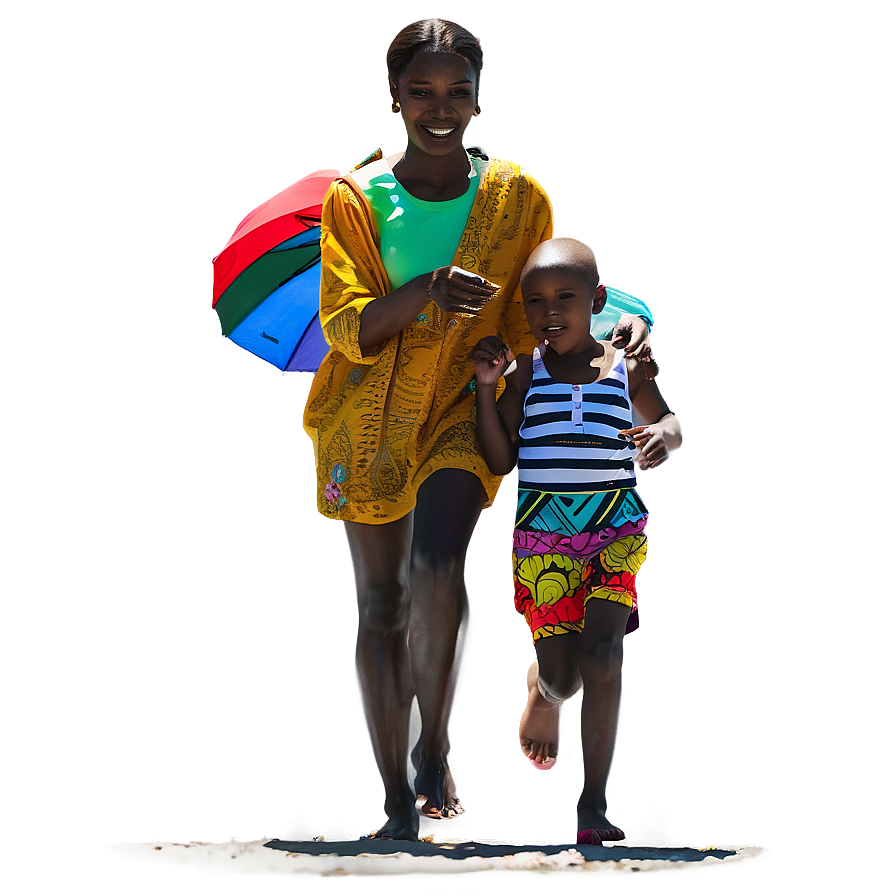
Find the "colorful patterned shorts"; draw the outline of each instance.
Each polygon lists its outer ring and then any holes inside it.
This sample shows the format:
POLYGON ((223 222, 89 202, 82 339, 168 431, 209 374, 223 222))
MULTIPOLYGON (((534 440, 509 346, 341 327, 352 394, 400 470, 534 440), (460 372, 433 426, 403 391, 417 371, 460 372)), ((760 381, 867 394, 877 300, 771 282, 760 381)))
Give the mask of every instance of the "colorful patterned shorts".
POLYGON ((520 489, 518 499, 517 520, 514 533, 513 564, 516 610, 525 616, 536 642, 539 638, 583 630, 585 605, 593 598, 615 601, 632 608, 625 633, 638 628, 637 596, 634 579, 646 555, 646 535, 647 509, 634 489, 588 494, 550 494, 520 489))

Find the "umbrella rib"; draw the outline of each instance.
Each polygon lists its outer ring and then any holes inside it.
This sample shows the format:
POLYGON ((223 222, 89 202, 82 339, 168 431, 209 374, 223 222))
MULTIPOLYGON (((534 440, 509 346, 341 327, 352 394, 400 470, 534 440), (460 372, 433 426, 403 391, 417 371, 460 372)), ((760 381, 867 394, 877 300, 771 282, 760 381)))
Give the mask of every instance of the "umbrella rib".
POLYGON ((290 365, 293 361, 298 353, 306 336, 307 336, 312 327, 319 319, 318 315, 314 314, 302 334, 291 354, 283 370, 288 370, 290 365))
POLYGON ((279 288, 283 286, 291 280, 304 273, 312 267, 320 263, 321 256, 319 254, 310 261, 295 271, 281 282, 277 288, 279 288))

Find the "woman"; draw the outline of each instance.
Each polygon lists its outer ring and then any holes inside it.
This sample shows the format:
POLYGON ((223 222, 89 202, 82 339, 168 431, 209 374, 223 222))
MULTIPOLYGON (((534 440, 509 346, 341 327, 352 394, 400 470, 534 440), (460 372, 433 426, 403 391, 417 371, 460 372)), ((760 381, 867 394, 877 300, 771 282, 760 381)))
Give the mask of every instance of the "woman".
MULTIPOLYGON (((332 186, 323 207, 321 323, 331 349, 314 378, 303 422, 314 442, 318 476, 318 507, 323 515, 344 521, 355 573, 359 618, 356 660, 368 725, 386 796, 387 821, 374 836, 395 839, 418 838, 417 795, 424 797, 423 815, 446 819, 462 812, 447 762, 449 719, 468 608, 463 572, 467 547, 481 510, 493 501, 500 480, 489 472, 476 443, 471 350, 484 335, 499 332, 516 353, 533 350, 519 296, 519 274, 532 248, 552 235, 552 207, 538 184, 513 165, 463 148, 466 125, 481 111, 477 103, 482 54, 477 38, 454 23, 433 19, 412 24, 399 33, 386 54, 394 112, 401 114, 409 137, 405 153, 388 161, 378 152, 332 186), (423 729, 411 755, 416 774, 412 790, 406 776, 409 712, 416 695, 423 729)), ((646 324, 626 318, 632 345, 645 350, 646 324)))

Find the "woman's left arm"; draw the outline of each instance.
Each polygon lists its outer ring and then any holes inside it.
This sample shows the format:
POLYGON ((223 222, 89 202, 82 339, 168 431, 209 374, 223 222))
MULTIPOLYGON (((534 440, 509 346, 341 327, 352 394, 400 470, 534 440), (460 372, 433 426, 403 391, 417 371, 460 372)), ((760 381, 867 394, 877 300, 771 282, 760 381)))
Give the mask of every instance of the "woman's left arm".
POLYGON ((593 317, 591 330, 596 339, 610 340, 615 348, 625 348, 627 355, 645 363, 645 369, 651 379, 659 372, 650 350, 649 335, 654 322, 652 312, 646 303, 635 297, 611 287, 606 287, 607 297, 605 305, 601 312, 593 317))

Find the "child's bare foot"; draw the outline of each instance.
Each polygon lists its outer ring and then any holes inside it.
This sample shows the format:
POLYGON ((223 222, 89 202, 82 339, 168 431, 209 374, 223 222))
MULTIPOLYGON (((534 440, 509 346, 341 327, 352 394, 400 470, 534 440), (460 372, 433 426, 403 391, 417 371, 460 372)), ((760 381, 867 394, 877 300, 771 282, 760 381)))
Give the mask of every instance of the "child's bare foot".
POLYGON ((617 841, 625 839, 625 833, 609 821, 604 813, 596 810, 583 810, 579 808, 577 815, 577 844, 583 844, 600 845, 602 841, 617 841))
POLYGON ((529 693, 526 707, 522 715, 519 732, 521 749, 538 769, 549 769, 555 764, 558 751, 560 705, 549 702, 538 689, 538 661, 532 663, 527 673, 527 685, 529 693))
POLYGON ((423 815, 432 819, 452 818, 463 813, 464 809, 456 794, 455 784, 445 757, 440 755, 424 759, 419 744, 412 751, 412 761, 417 773, 415 777, 414 786, 419 801, 422 797, 425 801, 420 810, 423 815))

